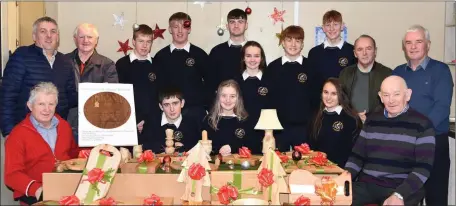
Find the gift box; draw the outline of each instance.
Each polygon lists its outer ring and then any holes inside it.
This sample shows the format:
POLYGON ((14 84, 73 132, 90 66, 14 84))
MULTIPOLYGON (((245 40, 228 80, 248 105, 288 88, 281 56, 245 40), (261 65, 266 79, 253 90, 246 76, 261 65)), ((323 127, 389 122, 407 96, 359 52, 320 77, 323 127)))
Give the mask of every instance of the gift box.
POLYGON ((250 164, 250 166, 256 166, 258 165, 260 160, 262 157, 263 156, 253 155, 248 158, 243 158, 238 155, 240 154, 233 154, 226 156, 222 157, 222 162, 224 163, 228 163, 232 162, 232 164, 241 164, 246 161, 248 161, 250 164))
POLYGON ((125 163, 120 165, 121 173, 132 173, 151 174, 156 173, 157 168, 161 167, 159 166, 161 165, 159 160, 154 160, 150 162, 137 163, 139 162, 131 162, 125 163))
POLYGON ((259 184, 257 176, 257 170, 231 170, 229 171, 211 171, 210 175, 211 181, 211 186, 210 190, 211 196, 211 204, 216 205, 221 205, 217 192, 218 193, 223 186, 229 184, 235 187, 238 191, 238 195, 237 199, 246 198, 262 198, 262 194, 260 191, 261 187, 259 184))

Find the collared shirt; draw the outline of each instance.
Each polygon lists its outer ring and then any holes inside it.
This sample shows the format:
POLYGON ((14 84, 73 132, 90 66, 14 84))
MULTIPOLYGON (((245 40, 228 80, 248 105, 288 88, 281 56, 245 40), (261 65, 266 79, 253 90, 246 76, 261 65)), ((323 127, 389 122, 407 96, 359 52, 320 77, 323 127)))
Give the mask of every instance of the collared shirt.
POLYGON ((152 63, 152 59, 150 55, 151 54, 147 54, 147 55, 145 59, 141 58, 138 57, 135 53, 136 52, 131 52, 129 55, 130 62, 133 62, 135 60, 147 60, 151 63, 152 63))
POLYGON ((341 105, 337 105, 334 109, 334 111, 329 111, 325 106, 324 111, 331 112, 336 112, 339 116, 341 113, 341 112, 343 109, 341 105))
POLYGON ((167 118, 164 112, 162 113, 161 126, 168 124, 173 124, 177 127, 175 128, 179 128, 180 125, 182 121, 182 114, 176 119, 174 123, 170 123, 167 118))
POLYGON ((31 114, 30 119, 34 127, 42 137, 48 144, 53 152, 54 152, 55 146, 57 139, 57 127, 59 123, 59 121, 54 115, 51 120, 51 124, 49 128, 44 127, 41 123, 39 123, 31 114))
POLYGON ((406 112, 407 112, 408 108, 409 110, 409 106, 407 103, 403 110, 399 113, 393 116, 394 117, 390 117, 388 116, 388 112, 386 108, 385 106, 384 113, 385 117, 388 118, 394 118, 406 112))
POLYGON ((235 45, 239 45, 244 46, 246 44, 247 40, 243 40, 245 41, 239 44, 235 43, 230 39, 228 41, 228 46, 235 45))
POLYGON ((362 67, 358 62, 357 66, 359 71, 363 73, 368 73, 372 70, 373 66, 374 63, 368 66, 369 67, 365 68, 362 67), (363 69, 365 69, 367 69, 367 71, 363 70, 363 69), (362 69, 360 68, 363 68, 362 69))
POLYGON ((55 57, 57 53, 57 50, 54 50, 54 52, 52 56, 51 57, 51 58, 48 57, 46 52, 47 51, 43 49, 43 53, 46 58, 48 61, 51 67, 52 68, 53 68, 53 64, 55 61, 55 57))
MULTIPOLYGON (((282 65, 286 63, 287 62, 294 62, 291 60, 286 56, 282 56, 282 65)), ((295 61, 302 65, 303 61, 303 57, 301 55, 295 60, 293 61, 295 61)))
MULTIPOLYGON (((420 69, 420 68, 424 70, 426 70, 426 68, 430 60, 430 57, 426 56, 423 60, 417 67, 415 71, 420 69)), ((411 62, 409 61, 408 60, 407 65, 408 68, 414 70, 411 67, 411 62)))
MULTIPOLYGON (((242 75, 243 79, 244 80, 245 80, 251 76, 247 73, 247 70, 245 70, 242 75)), ((259 72, 254 76, 252 77, 257 77, 260 81, 262 77, 262 73, 263 74, 261 70, 259 70, 259 72)))
POLYGON ((323 44, 324 44, 324 48, 331 47, 339 47, 337 48, 342 49, 343 45, 344 45, 344 41, 341 39, 338 44, 334 45, 333 45, 326 39, 323 44))
POLYGON ((172 42, 170 45, 170 50, 172 53, 174 49, 183 49, 187 51, 188 52, 190 52, 190 44, 187 40, 186 46, 185 44, 183 48, 177 48, 172 42))

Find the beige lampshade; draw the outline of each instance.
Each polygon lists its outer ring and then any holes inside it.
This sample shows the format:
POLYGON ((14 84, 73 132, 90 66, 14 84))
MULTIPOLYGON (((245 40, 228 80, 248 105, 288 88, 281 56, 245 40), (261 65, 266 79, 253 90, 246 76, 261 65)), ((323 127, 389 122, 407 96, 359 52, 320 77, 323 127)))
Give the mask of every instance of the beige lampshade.
POLYGON ((260 130, 282 130, 283 128, 278 118, 277 114, 276 109, 263 109, 262 108, 260 117, 255 127, 255 129, 260 130))

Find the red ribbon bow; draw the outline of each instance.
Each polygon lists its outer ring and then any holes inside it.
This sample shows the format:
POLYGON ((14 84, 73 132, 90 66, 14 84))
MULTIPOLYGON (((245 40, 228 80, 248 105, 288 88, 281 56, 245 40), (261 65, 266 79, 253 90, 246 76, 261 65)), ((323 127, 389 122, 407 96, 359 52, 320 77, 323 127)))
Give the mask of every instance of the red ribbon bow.
POLYGON ((95 184, 96 182, 107 183, 103 180, 104 176, 104 171, 99 168, 94 168, 87 173, 88 178, 82 181, 88 181, 92 184, 95 184))
POLYGON ((111 197, 107 198, 103 198, 99 200, 99 205, 103 205, 110 206, 117 205, 116 201, 111 197))
POLYGON ((70 195, 72 196, 66 196, 62 197, 59 201, 59 205, 80 205, 80 200, 74 195, 70 195))
POLYGON ((302 195, 294 202, 295 206, 310 206, 310 198, 305 197, 302 195))
POLYGON ((143 204, 144 205, 160 206, 164 204, 163 203, 160 199, 160 197, 154 194, 153 194, 149 197, 144 199, 143 204))
POLYGON ((264 187, 268 187, 274 183, 274 175, 272 171, 266 168, 263 168, 257 176, 258 179, 260 184, 264 187))
POLYGON ((281 162, 285 163, 288 162, 289 158, 287 155, 280 153, 280 151, 276 151, 276 153, 281 160, 281 162))
POLYGON ((89 157, 91 150, 85 149, 87 150, 80 150, 78 156, 78 158, 82 158, 87 159, 89 157))
POLYGON ((238 193, 239 195, 237 188, 231 185, 225 185, 221 187, 217 193, 218 198, 220 203, 226 205, 228 205, 232 200, 236 200, 238 197, 238 193))
POLYGON ((198 163, 193 163, 190 167, 188 171, 188 173, 189 177, 193 180, 201 180, 206 174, 205 168, 200 164, 198 163))
POLYGON ((154 152, 153 154, 152 150, 147 150, 143 152, 138 159, 139 164, 140 163, 145 162, 150 162, 154 160, 154 152))
POLYGON ((251 150, 246 147, 242 146, 244 147, 239 148, 239 156, 242 158, 250 158, 251 156, 251 150))
POLYGON ((303 143, 303 144, 295 146, 294 145, 294 149, 301 153, 302 155, 310 153, 310 148, 308 144, 307 143, 303 143))
POLYGON ((312 157, 310 161, 314 164, 318 166, 325 166, 328 162, 328 160, 324 154, 320 152, 317 152, 317 155, 313 157, 312 157))

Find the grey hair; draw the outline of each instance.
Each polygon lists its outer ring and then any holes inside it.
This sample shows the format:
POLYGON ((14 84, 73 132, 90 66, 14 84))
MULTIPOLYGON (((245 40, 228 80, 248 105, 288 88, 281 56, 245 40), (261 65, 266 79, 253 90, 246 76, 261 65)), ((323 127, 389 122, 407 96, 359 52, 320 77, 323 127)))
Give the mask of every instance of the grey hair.
POLYGON ((88 23, 81 23, 83 24, 79 24, 75 29, 73 35, 75 37, 77 37, 79 29, 85 28, 87 29, 91 29, 95 36, 95 38, 98 38, 99 37, 99 33, 97 27, 95 25, 88 23))
POLYGON ((32 30, 34 34, 36 34, 39 23, 40 25, 43 22, 49 22, 55 24, 58 29, 58 25, 57 22, 52 18, 47 16, 43 16, 45 17, 42 17, 36 20, 33 24, 33 30, 32 30))
POLYGON ((33 104, 35 100, 38 93, 43 93, 47 95, 56 95, 56 105, 58 102, 58 90, 56 86, 51 82, 41 82, 36 85, 33 88, 30 92, 30 97, 29 95, 28 103, 33 104))
POLYGON ((403 43, 405 43, 405 36, 408 34, 406 33, 421 31, 419 32, 423 32, 425 37, 428 42, 430 42, 430 34, 428 30, 424 27, 420 25, 414 25, 407 29, 407 30, 403 38, 403 43))

